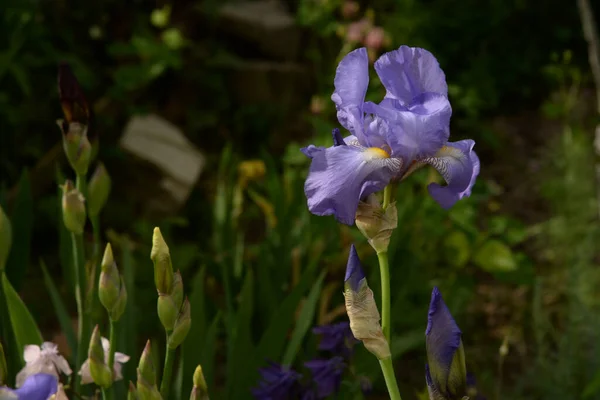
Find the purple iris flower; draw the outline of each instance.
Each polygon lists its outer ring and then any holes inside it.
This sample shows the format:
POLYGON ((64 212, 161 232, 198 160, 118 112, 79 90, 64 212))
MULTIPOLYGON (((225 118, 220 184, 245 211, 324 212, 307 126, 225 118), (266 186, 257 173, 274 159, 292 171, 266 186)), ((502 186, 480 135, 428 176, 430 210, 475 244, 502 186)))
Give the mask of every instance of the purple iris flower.
POLYGON ((312 329, 313 333, 320 336, 320 340, 318 348, 321 350, 329 351, 335 355, 339 355, 348 358, 352 353, 353 346, 359 342, 353 336, 350 327, 349 322, 339 322, 341 323, 319 326, 312 329))
POLYGON ((428 324, 426 330, 426 338, 427 356, 429 363, 426 367, 426 379, 431 400, 461 400, 466 394, 466 372, 464 352, 461 338, 462 334, 445 303, 437 287, 434 287, 432 294, 428 316, 428 324))
MULTIPOLYGON (((252 393, 255 399, 260 400, 289 400, 301 398, 304 399, 303 389, 300 383, 302 375, 290 368, 273 362, 269 362, 269 367, 259 369, 262 379, 257 388, 252 389, 252 393)), ((310 397, 305 398, 310 399, 310 397)))
POLYGON ((50 374, 40 373, 28 377, 24 382, 22 386, 17 389, 12 389, 5 387, 0 387, 0 398, 3 394, 7 394, 8 399, 13 398, 10 396, 16 396, 15 399, 24 400, 46 400, 57 392, 58 388, 58 380, 56 376, 50 374))
POLYGON ((303 153, 312 159, 310 170, 305 185, 305 191, 309 210, 316 215, 334 215, 338 221, 349 225, 353 225, 359 201, 371 194, 383 190, 388 183, 401 180, 420 167, 429 164, 439 171, 447 183, 444 187, 433 182, 428 188, 430 194, 443 208, 449 208, 458 200, 470 194, 480 167, 479 160, 473 149, 474 143, 471 139, 448 143, 451 109, 445 76, 434 56, 425 49, 402 46, 397 50, 384 54, 375 62, 375 69, 386 90, 386 95, 380 103, 364 102, 369 80, 367 50, 363 48, 352 51, 338 65, 334 82, 335 90, 331 98, 336 105, 338 122, 352 134, 342 139, 340 132, 334 130, 334 146, 328 148, 311 145, 302 149, 303 153))
POLYGON ((346 367, 343 357, 337 356, 327 360, 317 359, 309 361, 304 364, 307 368, 311 370, 313 381, 316 386, 316 394, 318 399, 323 399, 337 392, 340 386, 343 373, 346 367))

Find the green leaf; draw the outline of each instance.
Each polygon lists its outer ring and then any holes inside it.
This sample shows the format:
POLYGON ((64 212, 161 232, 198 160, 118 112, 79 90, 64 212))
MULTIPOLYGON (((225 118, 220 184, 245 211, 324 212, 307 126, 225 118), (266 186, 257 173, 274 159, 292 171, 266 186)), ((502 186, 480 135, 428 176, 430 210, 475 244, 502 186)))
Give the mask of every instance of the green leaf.
POLYGON ((597 371, 592 379, 587 385, 584 390, 582 396, 583 399, 589 398, 591 397, 600 391, 600 370, 598 371, 597 371))
POLYGON ((503 243, 495 239, 491 239, 483 243, 474 256, 474 261, 477 266, 488 272, 506 272, 515 271, 518 267, 516 260, 510 248, 503 243))
POLYGON ((283 365, 292 365, 299 350, 303 340, 306 334, 312 325, 313 318, 315 313, 324 279, 327 271, 325 270, 320 275, 310 292, 303 305, 293 333, 284 355, 282 362, 283 365))
POLYGON ((444 238, 444 248, 446 255, 445 259, 458 268, 465 266, 469 260, 471 251, 471 244, 466 234, 460 230, 454 230, 444 238))
POLYGON ((63 184, 65 178, 57 165, 56 170, 57 196, 58 200, 57 205, 57 216, 58 214, 57 223, 57 227, 59 239, 59 256, 63 279, 65 280, 72 296, 75 296, 75 288, 73 266, 73 254, 71 236, 64 224, 62 216, 62 209, 61 205, 62 191, 58 185, 63 184))
POLYGON ((197 345, 205 343, 205 336, 207 333, 207 321, 205 301, 205 290, 204 286, 206 272, 206 268, 202 267, 195 276, 192 282, 190 300, 191 318, 192 322, 188 337, 195 339, 184 341, 182 346, 183 364, 183 371, 182 384, 184 394, 190 392, 193 385, 192 379, 195 369, 201 362, 202 355, 205 350, 204 345, 197 345))
POLYGON ((17 347, 21 352, 25 345, 32 344, 41 345, 43 341, 42 336, 33 317, 22 300, 12 286, 5 274, 2 274, 2 284, 11 324, 17 347))
POLYGON ((33 223, 34 207, 29 176, 27 170, 23 170, 18 185, 18 190, 14 202, 14 207, 10 216, 12 228, 12 248, 7 262, 6 273, 15 290, 20 290, 30 260, 33 223))
POLYGON ((231 357, 228 361, 227 368, 227 376, 234 381, 229 381, 227 384, 228 399, 247 399, 250 388, 255 382, 258 374, 257 367, 257 360, 255 356, 255 348, 252 342, 251 333, 251 325, 253 309, 253 296, 254 282, 252 270, 248 268, 246 276, 240 295, 240 305, 237 315, 231 357))
POLYGON ((305 292, 312 281, 314 274, 314 268, 307 268, 299 282, 280 305, 271 318, 268 326, 261 338, 260 342, 258 346, 257 355, 261 361, 268 359, 276 360, 283 352, 288 335, 287 334, 293 322, 296 310, 305 292))
POLYGON ((218 311, 206 332, 206 334, 201 346, 200 362, 199 363, 202 367, 209 391, 209 395, 211 392, 211 386, 214 391, 215 385, 214 386, 215 366, 215 358, 218 333, 219 333, 219 328, 221 321, 221 312, 218 311))
POLYGON ((62 331, 66 337, 68 345, 73 353, 76 353, 77 347, 77 342, 70 316, 64 303, 50 274, 48 273, 47 268, 43 260, 40 260, 40 265, 44 277, 44 281, 47 289, 62 331))

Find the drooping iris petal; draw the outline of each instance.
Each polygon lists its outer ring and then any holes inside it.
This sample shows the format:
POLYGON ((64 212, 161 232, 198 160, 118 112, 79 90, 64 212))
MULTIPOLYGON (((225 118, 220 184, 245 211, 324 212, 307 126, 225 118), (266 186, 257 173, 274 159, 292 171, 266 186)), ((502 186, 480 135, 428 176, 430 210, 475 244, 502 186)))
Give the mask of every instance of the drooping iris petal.
POLYGON ((346 365, 344 362, 342 357, 334 357, 327 360, 318 359, 309 361, 304 364, 307 368, 311 370, 313 379, 317 387, 317 398, 323 399, 337 392, 341 383, 341 379, 346 365))
POLYGON ((407 106, 413 103, 414 99, 421 94, 431 92, 446 95, 448 90, 444 73, 435 57, 427 50, 420 48, 413 48, 406 46, 402 46, 397 50, 383 54, 375 63, 375 68, 378 75, 387 92, 385 98, 392 98, 400 100, 403 104, 407 106))
POLYGON ((466 389, 466 370, 464 362, 464 352, 461 339, 462 334, 445 303, 437 287, 433 289, 428 316, 428 323, 426 331, 426 339, 427 357, 429 362, 427 371, 433 388, 446 398, 452 399, 456 398, 461 399, 466 389))
POLYGON ((336 105, 338 119, 341 125, 353 133, 364 146, 370 146, 363 132, 363 104, 369 81, 368 67, 369 63, 366 48, 359 48, 349 53, 342 59, 337 68, 334 82, 335 90, 331 97, 336 105))
POLYGON ((255 399, 260 400, 271 400, 275 399, 290 400, 298 398, 302 388, 299 382, 301 375, 292 369, 273 362, 269 362, 269 367, 259 369, 262 379, 258 387, 251 390, 255 399))
POLYGON ((17 395, 19 400, 47 400, 52 395, 56 393, 58 389, 58 380, 56 376, 49 374, 41 373, 39 374, 31 375, 25 380, 20 388, 16 389, 12 392, 17 395))
POLYGON ((307 179, 305 183, 305 192, 309 210, 315 215, 334 215, 338 221, 348 225, 353 225, 359 201, 367 196, 384 188, 394 174, 397 164, 381 149, 367 149, 354 146, 337 146, 326 148, 310 146, 302 150, 305 154, 312 158, 312 161, 307 179))
POLYGON ((433 182, 427 187, 430 194, 443 208, 448 209, 465 196, 470 196, 471 190, 480 171, 480 161, 473 149, 474 144, 474 140, 464 140, 456 142, 448 142, 435 156, 424 161, 432 165, 443 177, 447 183, 446 187, 433 182))
POLYGON ((369 102, 365 103, 365 111, 376 115, 387 122, 388 128, 384 132, 387 143, 391 149, 393 157, 399 157, 409 164, 412 160, 434 156, 446 143, 449 137, 449 127, 452 110, 447 97, 441 94, 427 93, 417 97, 416 102, 408 106, 403 106, 397 99, 385 99, 379 105, 369 102))

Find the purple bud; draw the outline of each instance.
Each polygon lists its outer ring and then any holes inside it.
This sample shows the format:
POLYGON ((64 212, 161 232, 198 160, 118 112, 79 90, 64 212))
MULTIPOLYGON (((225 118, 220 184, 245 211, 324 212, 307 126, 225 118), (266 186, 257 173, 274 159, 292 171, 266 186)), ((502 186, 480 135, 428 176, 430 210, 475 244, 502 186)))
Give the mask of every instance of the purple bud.
POLYGON ((356 250, 354 244, 352 244, 349 255, 344 282, 354 291, 357 291, 359 287, 360 281, 365 278, 365 275, 362 268, 361 263, 356 250))
POLYGON ((345 146, 346 144, 342 137, 339 129, 338 128, 334 128, 332 131, 333 140, 334 146, 345 146))

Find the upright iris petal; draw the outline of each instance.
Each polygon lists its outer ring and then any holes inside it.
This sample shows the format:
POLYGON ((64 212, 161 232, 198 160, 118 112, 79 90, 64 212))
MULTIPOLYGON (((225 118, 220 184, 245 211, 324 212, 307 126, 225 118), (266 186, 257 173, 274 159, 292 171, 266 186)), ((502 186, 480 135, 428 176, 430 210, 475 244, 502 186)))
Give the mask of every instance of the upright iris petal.
POLYGON ((466 372, 464 352, 461 338, 462 334, 445 303, 438 289, 434 288, 432 294, 428 317, 428 323, 426 331, 426 340, 427 356, 429 363, 426 369, 426 377, 431 399, 459 400, 466 395, 466 372))

